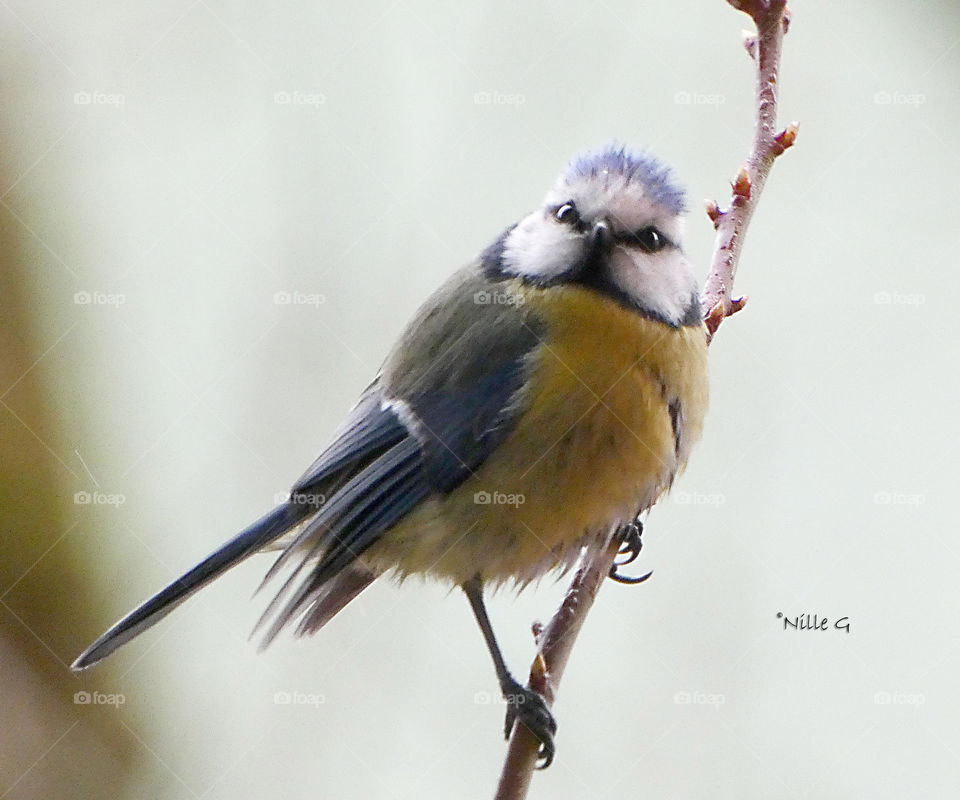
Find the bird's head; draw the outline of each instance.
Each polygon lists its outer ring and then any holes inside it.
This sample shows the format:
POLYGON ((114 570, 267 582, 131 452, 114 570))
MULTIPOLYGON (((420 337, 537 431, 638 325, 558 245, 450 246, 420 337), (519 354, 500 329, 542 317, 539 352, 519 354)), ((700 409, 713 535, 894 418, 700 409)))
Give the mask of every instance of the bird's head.
POLYGON ((675 327, 700 324, 701 315, 696 278, 682 252, 684 196, 666 167, 653 157, 613 146, 575 158, 548 193, 542 205, 505 233, 483 256, 487 273, 515 277, 542 288, 561 285, 578 285, 601 293, 631 309, 675 327))

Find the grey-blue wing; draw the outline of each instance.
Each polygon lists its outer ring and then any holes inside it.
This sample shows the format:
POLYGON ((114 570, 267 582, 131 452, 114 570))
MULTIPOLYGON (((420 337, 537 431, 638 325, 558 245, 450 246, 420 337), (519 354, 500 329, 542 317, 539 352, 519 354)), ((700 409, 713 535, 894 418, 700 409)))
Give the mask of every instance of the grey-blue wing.
MULTIPOLYGON (((476 307, 476 293, 490 288, 476 272, 462 272, 449 282, 420 311, 417 324, 408 329, 334 442, 295 486, 292 501, 330 487, 331 461, 350 478, 340 482, 273 565, 265 581, 286 564, 297 564, 259 622, 273 617, 265 636, 266 645, 292 620, 299 618, 298 633, 313 632, 347 601, 331 588, 339 575, 350 575, 345 580, 354 597, 366 567, 355 560, 430 494, 450 492, 472 474, 511 430, 520 408, 529 355, 540 341, 535 323, 515 308, 495 306, 476 307), (352 448, 358 441, 364 444, 364 460, 355 457, 352 448)), ((367 571, 368 582, 377 577, 367 571)))
POLYGON ((361 470, 379 455, 408 436, 409 431, 391 410, 383 407, 378 379, 366 389, 328 445, 305 473, 296 481, 291 490, 291 494, 303 498, 313 493, 330 490, 332 478, 341 484, 361 470))

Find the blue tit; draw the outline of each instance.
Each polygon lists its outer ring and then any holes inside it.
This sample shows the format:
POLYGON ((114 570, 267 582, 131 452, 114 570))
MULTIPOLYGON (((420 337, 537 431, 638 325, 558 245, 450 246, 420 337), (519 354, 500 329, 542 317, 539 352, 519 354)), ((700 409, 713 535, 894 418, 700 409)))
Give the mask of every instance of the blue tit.
POLYGON ((105 632, 72 665, 76 671, 91 666, 157 622, 196 591, 255 552, 281 551, 263 582, 289 567, 289 575, 261 618, 266 646, 283 628, 294 625, 297 635, 314 634, 381 575, 430 575, 463 588, 482 631, 508 704, 508 731, 516 717, 539 737, 544 766, 553 758, 556 725, 542 697, 519 684, 507 670, 484 606, 483 587, 511 581, 522 586, 550 571, 571 567, 585 546, 608 541, 669 489, 700 435, 707 404, 707 342, 695 276, 681 248, 684 198, 667 168, 652 157, 611 146, 573 160, 538 208, 509 228, 468 265, 453 274, 418 311, 332 440, 292 489, 289 500, 265 515, 105 632))

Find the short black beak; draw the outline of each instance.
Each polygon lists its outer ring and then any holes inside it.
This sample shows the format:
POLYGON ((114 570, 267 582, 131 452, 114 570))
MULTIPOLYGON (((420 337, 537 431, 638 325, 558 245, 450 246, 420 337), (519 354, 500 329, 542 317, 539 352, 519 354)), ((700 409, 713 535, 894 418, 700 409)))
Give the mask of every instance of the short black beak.
POLYGON ((588 284, 596 280, 605 270, 605 263, 610 245, 614 238, 611 226, 608 220, 600 217, 587 232, 587 248, 581 261, 574 266, 567 274, 568 280, 588 284))
POLYGON ((591 254, 595 256, 599 254, 612 240, 612 230, 609 222, 605 219, 601 218, 595 223, 593 228, 590 233, 590 246, 591 254))
POLYGON ((604 265, 610 245, 614 240, 614 234, 608 219, 601 218, 594 223, 593 227, 589 229, 586 235, 586 248, 581 260, 564 273, 563 278, 564 282, 574 282, 584 284, 589 284, 605 271, 604 265))

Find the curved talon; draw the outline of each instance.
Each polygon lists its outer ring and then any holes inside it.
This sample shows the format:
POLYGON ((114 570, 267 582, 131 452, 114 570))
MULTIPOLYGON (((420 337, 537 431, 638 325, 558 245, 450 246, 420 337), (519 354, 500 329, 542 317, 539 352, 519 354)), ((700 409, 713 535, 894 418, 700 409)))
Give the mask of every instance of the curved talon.
POLYGON ((517 683, 504 696, 507 703, 507 712, 505 722, 505 738, 509 738, 515 722, 519 721, 539 740, 540 746, 537 756, 537 769, 545 769, 552 763, 555 753, 554 735, 557 729, 557 724, 542 695, 517 683))
POLYGON ((652 576, 653 570, 639 577, 633 577, 620 574, 612 571, 609 577, 618 582, 626 584, 638 584, 644 582, 652 576))
POLYGON ((633 577, 620 574, 618 568, 631 563, 637 559, 642 549, 642 540, 643 526, 640 519, 622 526, 621 535, 623 540, 617 555, 628 556, 624 559, 614 561, 609 573, 609 577, 618 582, 626 584, 636 584, 644 582, 652 576, 652 571, 638 577, 633 577))

